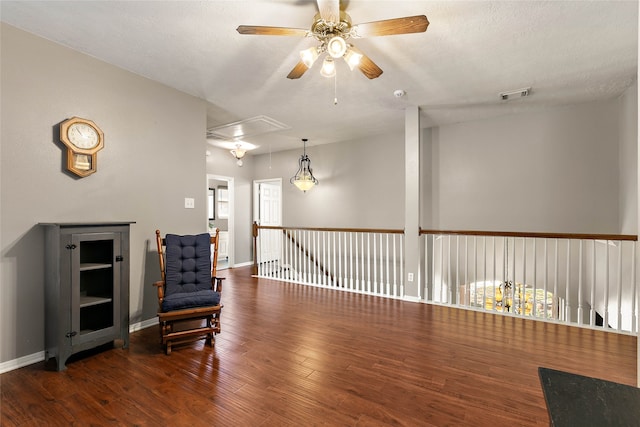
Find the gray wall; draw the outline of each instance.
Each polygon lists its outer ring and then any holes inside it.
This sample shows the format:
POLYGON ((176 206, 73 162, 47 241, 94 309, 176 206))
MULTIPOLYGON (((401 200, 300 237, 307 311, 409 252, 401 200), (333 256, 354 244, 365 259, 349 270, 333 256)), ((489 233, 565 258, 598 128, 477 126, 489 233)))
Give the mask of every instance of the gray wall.
POLYGON ((233 209, 234 223, 234 265, 251 264, 253 255, 252 250, 252 189, 254 157, 249 155, 244 157, 242 167, 237 166, 236 161, 228 151, 208 145, 206 149, 209 154, 206 158, 206 173, 233 178, 234 205, 233 209))
POLYGON ((620 191, 620 203, 619 212, 620 232, 624 234, 637 234, 638 228, 638 172, 637 168, 638 148, 638 84, 637 79, 633 86, 627 90, 620 100, 619 128, 620 132, 620 157, 619 161, 620 169, 619 185, 620 191))
POLYGON ((349 141, 332 144, 313 146, 313 141, 308 142, 307 149, 314 175, 319 181, 319 185, 304 193, 289 183, 289 179, 296 173, 299 159, 302 153, 302 143, 299 150, 293 150, 255 157, 255 179, 283 178, 283 225, 292 227, 301 226, 362 228, 404 228, 404 134, 383 134, 370 139, 349 141))
MULTIPOLYGON (((621 118, 627 110, 620 99, 548 109, 537 113, 521 114, 434 128, 425 139, 423 156, 424 184, 432 194, 431 204, 425 204, 423 223, 425 228, 509 231, 598 233, 620 233, 620 180, 625 181, 625 218, 635 213, 637 187, 635 183, 636 166, 634 158, 625 163, 625 175, 620 174, 621 118)), ((637 144, 637 137, 627 136, 626 150, 637 144)), ((635 232, 635 227, 630 220, 624 229, 635 232)))
POLYGON ((0 362, 42 352, 44 348, 44 273, 43 232, 37 224, 41 222, 74 221, 136 221, 131 230, 131 323, 155 317, 157 302, 152 282, 159 279, 154 237, 155 230, 189 233, 206 231, 205 142, 206 106, 203 101, 16 29, 2 23, 1 82, 2 89, 0 245, 2 251, 0 279, 0 362), (94 120, 105 133, 105 148, 98 153, 98 172, 79 180, 64 172, 64 152, 58 140, 58 123, 75 115, 94 120), (195 197, 195 209, 184 209, 184 197, 195 197))

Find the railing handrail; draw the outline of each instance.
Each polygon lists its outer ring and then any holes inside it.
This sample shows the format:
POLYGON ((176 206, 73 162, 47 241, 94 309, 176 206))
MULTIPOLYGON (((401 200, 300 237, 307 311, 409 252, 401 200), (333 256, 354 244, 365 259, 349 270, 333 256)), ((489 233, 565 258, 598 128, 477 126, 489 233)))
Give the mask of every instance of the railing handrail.
POLYGON ((255 224, 256 229, 286 230, 316 231, 327 232, 355 232, 370 233, 393 234, 404 234, 404 229, 386 229, 364 228, 338 228, 316 227, 298 227, 276 226, 264 226, 255 224))
POLYGON ((454 235, 485 236, 516 237, 527 238, 571 239, 596 240, 627 241, 638 241, 638 235, 614 234, 598 234, 576 233, 561 233, 539 232, 519 232, 497 231, 456 230, 445 230, 419 229, 419 234, 423 235, 427 234, 454 235))

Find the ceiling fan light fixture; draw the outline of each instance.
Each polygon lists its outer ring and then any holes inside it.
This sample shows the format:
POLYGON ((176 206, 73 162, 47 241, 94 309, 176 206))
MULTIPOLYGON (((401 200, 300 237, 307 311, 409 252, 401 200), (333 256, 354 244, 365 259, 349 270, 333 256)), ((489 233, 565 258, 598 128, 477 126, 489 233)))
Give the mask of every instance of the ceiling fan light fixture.
POLYGON ((335 62, 334 62, 332 57, 328 56, 324 59, 322 67, 320 72, 322 76, 330 78, 330 77, 334 77, 336 74, 335 62))
POLYGON ((363 55, 354 51, 350 46, 345 53, 343 57, 345 61, 348 65, 351 71, 352 71, 359 65, 363 55))
POLYGON ((300 57, 303 63, 309 68, 312 66, 318 57, 319 53, 317 47, 312 47, 307 49, 300 51, 300 57))
POLYGON ((338 58, 343 56, 347 50, 347 46, 346 42, 344 38, 340 36, 334 36, 328 41, 327 46, 327 51, 332 58, 338 58))

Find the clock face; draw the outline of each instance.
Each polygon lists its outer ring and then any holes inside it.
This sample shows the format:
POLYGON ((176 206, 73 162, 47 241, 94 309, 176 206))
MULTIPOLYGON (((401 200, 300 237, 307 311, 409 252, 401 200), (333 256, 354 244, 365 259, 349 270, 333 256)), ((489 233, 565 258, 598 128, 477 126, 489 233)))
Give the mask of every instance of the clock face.
POLYGON ((97 130, 93 127, 85 123, 80 122, 71 124, 68 129, 67 134, 69 141, 75 146, 81 149, 90 149, 96 147, 99 142, 99 138, 97 130))

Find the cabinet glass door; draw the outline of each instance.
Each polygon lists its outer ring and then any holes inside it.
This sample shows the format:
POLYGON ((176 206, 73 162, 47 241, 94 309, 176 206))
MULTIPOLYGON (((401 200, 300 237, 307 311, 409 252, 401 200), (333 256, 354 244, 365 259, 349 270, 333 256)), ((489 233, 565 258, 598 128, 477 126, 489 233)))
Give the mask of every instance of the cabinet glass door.
POLYGON ((118 330, 119 324, 120 264, 118 259, 120 255, 120 240, 119 233, 90 233, 71 236, 74 247, 72 261, 72 343, 76 344, 112 334, 118 330))

